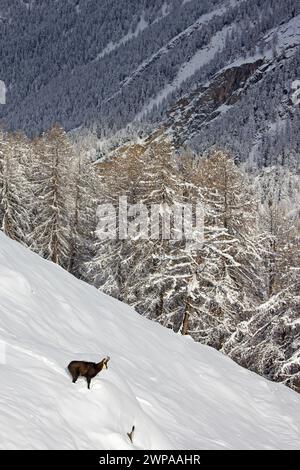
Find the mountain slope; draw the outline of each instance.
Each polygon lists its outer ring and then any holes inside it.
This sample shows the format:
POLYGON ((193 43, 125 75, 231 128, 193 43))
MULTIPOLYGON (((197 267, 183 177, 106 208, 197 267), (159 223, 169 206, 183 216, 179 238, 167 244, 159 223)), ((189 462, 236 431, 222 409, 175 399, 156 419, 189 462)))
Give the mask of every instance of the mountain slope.
POLYGON ((250 165, 266 166, 282 164, 297 168, 299 164, 297 155, 299 147, 298 132, 300 115, 297 97, 299 85, 297 79, 300 75, 299 41, 300 37, 300 14, 277 28, 263 38, 268 47, 261 52, 256 51, 253 55, 239 59, 228 65, 214 76, 205 84, 184 95, 168 112, 163 124, 164 132, 172 135, 178 146, 189 143, 197 152, 205 151, 213 145, 217 145, 227 149, 243 161, 250 160, 250 165), (276 42, 271 50, 271 38, 276 38, 276 42))
MULTIPOLYGON (((280 24, 265 35, 260 47, 255 47, 250 54, 241 53, 234 61, 228 60, 224 67, 217 67, 216 61, 220 48, 219 34, 223 35, 223 30, 217 33, 207 48, 201 49, 182 66, 174 80, 149 101, 137 115, 135 120, 154 121, 158 118, 159 122, 155 128, 145 140, 145 144, 153 139, 171 137, 176 147, 189 146, 197 153, 203 153, 215 146, 228 150, 239 161, 247 161, 247 167, 281 165, 299 169, 298 155, 300 142, 298 133, 300 118, 299 96, 300 84, 298 78, 300 74, 300 14, 287 21, 280 24), (178 99, 172 105, 172 97, 178 99), (209 68, 214 64, 214 69, 209 68)), ((228 52, 225 46, 224 55, 228 52)))
POLYGON ((95 289, 77 280, 55 265, 44 261, 21 246, 0 234, 0 334, 2 346, 0 350, 1 387, 0 392, 0 448, 50 449, 57 448, 96 449, 133 448, 126 435, 135 424, 134 448, 148 449, 169 448, 191 449, 272 448, 299 448, 300 436, 300 397, 286 387, 269 382, 238 366, 229 359, 212 349, 199 345, 141 317, 128 307, 100 293, 95 289), (80 380, 74 386, 65 368, 71 359, 100 360, 106 353, 111 356, 110 368, 92 381, 91 391, 87 390, 85 381, 80 380))
MULTIPOLYGON (((59 0, 55 2, 15 0, 0 0, 0 44, 2 52, 0 64, 0 78, 7 84, 7 102, 0 109, 1 122, 10 129, 21 129, 31 134, 36 134, 50 127, 58 120, 68 131, 84 126, 92 127, 101 138, 109 136, 133 123, 140 128, 149 124, 154 127, 167 117, 167 127, 172 127, 172 117, 168 113, 180 98, 192 98, 196 89, 201 94, 204 87, 213 87, 214 78, 222 76, 224 69, 231 69, 242 63, 271 60, 273 71, 264 74, 265 80, 260 80, 261 85, 251 87, 249 101, 254 93, 258 109, 254 116, 248 103, 240 105, 244 109, 246 105, 250 115, 249 123, 238 123, 251 128, 252 117, 256 125, 251 136, 242 134, 238 140, 234 134, 236 128, 235 115, 244 116, 238 110, 227 113, 225 130, 218 121, 217 133, 213 126, 207 130, 203 124, 216 116, 214 112, 202 119, 207 110, 190 104, 194 112, 186 112, 196 119, 189 134, 176 132, 179 145, 193 138, 195 147, 229 143, 225 139, 229 132, 234 150, 248 151, 261 127, 278 121, 272 114, 280 113, 284 89, 288 93, 293 80, 299 79, 299 61, 273 60, 276 55, 296 56, 299 51, 299 26, 300 4, 292 0, 284 2, 278 0, 191 0, 187 3, 183 0, 133 0, 129 2, 85 0, 59 0), (278 81, 277 73, 285 75, 278 81)), ((239 74, 234 90, 244 94, 243 74, 239 74)), ((287 115, 287 121, 293 124, 293 116, 287 115)), ((225 104, 230 100, 230 93, 224 100, 225 104)))

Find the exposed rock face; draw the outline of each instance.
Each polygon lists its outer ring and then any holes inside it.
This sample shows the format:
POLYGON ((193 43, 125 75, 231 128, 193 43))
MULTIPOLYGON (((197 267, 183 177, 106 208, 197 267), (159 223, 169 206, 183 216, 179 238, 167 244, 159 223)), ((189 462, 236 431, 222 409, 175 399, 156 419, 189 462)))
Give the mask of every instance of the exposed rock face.
POLYGON ((137 148, 141 155, 154 140, 159 140, 163 139, 167 136, 172 138, 175 148, 179 148, 197 134, 201 128, 221 114, 225 106, 231 106, 238 102, 241 97, 253 83, 258 82, 263 76, 262 67, 265 62, 261 59, 251 63, 245 63, 241 65, 227 69, 221 73, 216 75, 208 86, 201 86, 182 98, 168 111, 166 120, 144 140, 142 144, 130 143, 115 149, 111 154, 115 156, 133 151, 137 148))
POLYGON ((167 119, 163 126, 166 132, 171 133, 177 146, 181 145, 187 140, 193 137, 200 127, 213 119, 222 112, 222 106, 228 106, 232 105, 238 101, 240 97, 251 83, 259 80, 262 76, 259 69, 265 61, 259 60, 255 62, 242 64, 241 66, 229 68, 217 75, 207 87, 201 87, 191 93, 187 96, 178 101, 176 105, 169 111, 167 119))

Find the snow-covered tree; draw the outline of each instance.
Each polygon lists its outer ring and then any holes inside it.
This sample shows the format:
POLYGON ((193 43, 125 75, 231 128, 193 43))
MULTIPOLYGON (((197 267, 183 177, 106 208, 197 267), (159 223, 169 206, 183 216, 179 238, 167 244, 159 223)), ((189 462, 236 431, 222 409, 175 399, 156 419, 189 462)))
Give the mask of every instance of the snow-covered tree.
POLYGON ((87 156, 86 149, 79 148, 74 156, 75 162, 75 171, 74 175, 75 179, 74 204, 74 216, 71 231, 71 246, 69 266, 69 271, 77 277, 90 281, 86 268, 88 264, 95 254, 96 240, 96 228, 97 220, 96 216, 97 210, 97 205, 100 198, 100 179, 96 172, 96 167, 87 156))
POLYGON ((30 212, 31 190, 28 184, 27 176, 28 168, 30 164, 29 155, 29 142, 23 134, 7 135, 0 133, 0 170, 1 206, 2 212, 1 216, 2 220, 2 231, 11 238, 16 240, 24 244, 28 243, 30 233, 31 229, 30 212))
POLYGON ((71 243, 75 212, 75 195, 76 191, 75 176, 75 168, 72 147, 66 134, 60 126, 55 125, 52 129, 35 142, 35 157, 33 171, 33 184, 35 200, 35 227, 32 236, 35 250, 44 257, 68 269, 72 250, 71 243))
POLYGON ((225 352, 242 365, 272 380, 280 381, 300 392, 300 358, 299 353, 300 335, 299 320, 300 298, 300 228, 299 213, 297 208, 300 194, 299 178, 283 168, 272 168, 262 173, 258 178, 256 188, 260 193, 262 200, 260 215, 262 227, 268 234, 265 255, 265 269, 267 284, 267 300, 252 308, 248 320, 237 325, 236 330, 226 344, 225 352))
POLYGON ((191 297, 194 307, 194 313, 191 318, 189 331, 195 338, 220 349, 229 335, 233 332, 239 322, 247 315, 247 311, 252 303, 257 303, 263 298, 264 292, 261 250, 263 249, 256 221, 256 212, 257 202, 245 178, 229 156, 221 151, 217 151, 200 165, 198 180, 203 192, 205 207, 204 243, 201 252, 197 253, 195 260, 196 266, 191 297))

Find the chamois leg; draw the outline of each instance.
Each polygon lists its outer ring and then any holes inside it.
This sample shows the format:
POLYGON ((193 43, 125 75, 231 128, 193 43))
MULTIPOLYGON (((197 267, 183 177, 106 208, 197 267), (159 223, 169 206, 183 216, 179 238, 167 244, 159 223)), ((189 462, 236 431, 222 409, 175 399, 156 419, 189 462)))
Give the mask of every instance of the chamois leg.
POLYGON ((76 383, 77 380, 80 374, 79 369, 77 369, 73 371, 72 375, 73 379, 72 382, 75 383, 76 383))
POLYGON ((91 378, 90 377, 86 377, 88 388, 89 390, 90 388, 91 378))

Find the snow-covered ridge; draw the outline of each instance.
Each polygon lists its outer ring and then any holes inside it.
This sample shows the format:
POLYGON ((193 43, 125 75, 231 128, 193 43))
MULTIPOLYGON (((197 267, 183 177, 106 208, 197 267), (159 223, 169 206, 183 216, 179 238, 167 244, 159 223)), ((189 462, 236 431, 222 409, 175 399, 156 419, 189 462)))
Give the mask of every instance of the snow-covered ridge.
POLYGON ((143 15, 142 15, 134 31, 130 31, 122 38, 116 43, 110 42, 98 55, 96 59, 97 60, 99 60, 119 47, 125 44, 132 39, 135 38, 143 31, 148 27, 148 23, 145 20, 143 15))
MULTIPOLYGON (((153 98, 146 104, 136 117, 137 122, 141 119, 156 106, 158 106, 186 80, 194 75, 193 74, 211 61, 217 52, 221 50, 225 45, 226 34, 232 29, 232 26, 227 26, 215 34, 208 45, 196 52, 195 55, 184 64, 182 66, 173 82, 167 85, 153 98)), ((277 43, 276 47, 278 54, 289 49, 298 47, 300 39, 300 16, 298 15, 286 24, 275 29, 268 33, 265 38, 267 44, 269 44, 276 34, 277 39, 277 43)), ((233 62, 227 65, 220 72, 232 67, 236 67, 243 64, 256 61, 260 59, 271 60, 273 52, 271 47, 263 53, 258 52, 251 56, 238 58, 233 62)), ((186 30, 189 32, 197 26, 197 27, 204 22, 209 20, 215 15, 224 12, 224 6, 208 14, 201 18, 193 25, 186 30)), ((233 7, 237 2, 231 1, 229 6, 233 7)), ((180 36, 186 33, 184 31, 180 36)))
MULTIPOLYGON (((124 80, 118 91, 106 99, 106 102, 109 102, 121 93, 122 89, 127 86, 137 77, 147 69, 152 63, 168 53, 172 49, 178 46, 178 45, 184 38, 188 38, 192 34, 215 17, 223 15, 228 6, 223 6, 203 15, 195 22, 183 31, 171 39, 166 45, 161 48, 150 57, 141 63, 131 75, 124 80)), ((180 81, 179 77, 175 82, 177 83, 169 86, 167 92, 163 90, 160 92, 163 97, 167 96, 171 90, 173 90, 187 78, 185 70, 187 67, 190 71, 188 76, 192 75, 189 62, 183 65, 179 72, 181 78, 181 73, 185 78, 180 81)), ((201 54, 202 61, 204 55, 207 55, 209 45, 198 52, 192 61, 193 72, 197 69, 201 67, 201 63, 197 67, 198 54, 201 54)), ((216 41, 220 44, 222 37, 218 37, 223 33, 221 32, 212 39, 212 46, 214 49, 216 41)), ((152 107, 157 103, 163 101, 160 97, 154 98, 152 107)), ((213 50, 208 56, 205 62, 206 64, 212 57, 212 55, 217 51, 213 50)), ((235 2, 232 0, 229 6, 234 6, 235 2)), ((147 111, 151 108, 150 103, 147 107, 147 111)), ((145 112, 141 111, 141 117, 145 112)))
POLYGON ((214 56, 221 49, 227 34, 231 27, 225 27, 214 35, 209 44, 203 48, 197 51, 191 59, 182 65, 173 82, 165 86, 164 89, 159 92, 156 97, 151 99, 149 103, 146 104, 136 117, 137 121, 141 119, 156 106, 159 106, 163 101, 166 98, 180 86, 184 82, 194 74, 198 70, 209 62, 214 56))
POLYGON ((278 448, 300 448, 300 396, 282 385, 271 383, 240 367, 218 352, 195 343, 143 318, 126 306, 100 293, 93 288, 75 279, 60 268, 41 259, 0 233, 0 359, 1 377, 0 400, 0 449, 116 449, 148 449, 171 448, 187 449, 278 448), (107 354, 111 356, 110 367, 95 378, 89 391, 83 378, 73 385, 65 367, 72 359, 99 360, 107 354), (136 429, 132 445, 127 436, 134 424, 136 429))
POLYGON ((297 15, 288 22, 286 24, 282 25, 277 28, 273 29, 266 37, 266 42, 270 42, 274 36, 274 34, 277 35, 277 47, 278 53, 291 47, 298 47, 300 39, 300 15, 297 15))

